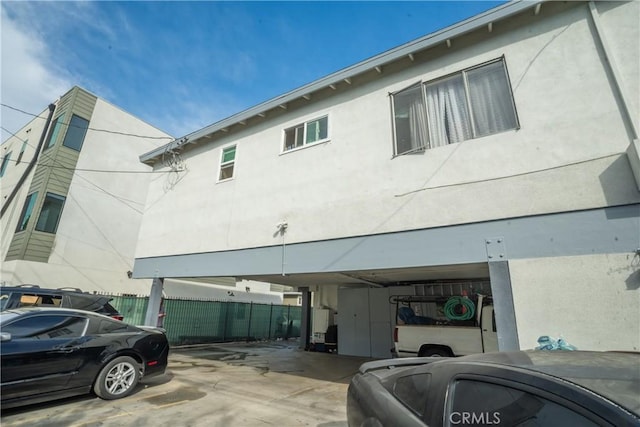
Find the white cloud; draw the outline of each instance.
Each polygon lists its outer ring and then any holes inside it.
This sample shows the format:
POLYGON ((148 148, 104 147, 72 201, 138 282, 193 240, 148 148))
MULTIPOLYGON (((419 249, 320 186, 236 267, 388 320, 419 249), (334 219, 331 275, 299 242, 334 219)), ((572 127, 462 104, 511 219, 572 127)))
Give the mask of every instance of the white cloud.
MULTIPOLYGON (((48 104, 57 99, 72 87, 69 78, 52 67, 53 60, 49 57, 46 44, 37 34, 28 32, 27 27, 9 17, 3 5, 1 12, 1 97, 2 103, 32 113, 38 114, 47 108, 48 104)), ((2 126, 12 132, 16 132, 33 118, 29 116, 3 107, 1 118, 2 126)), ((2 130, 2 141, 6 140, 9 134, 2 130)))

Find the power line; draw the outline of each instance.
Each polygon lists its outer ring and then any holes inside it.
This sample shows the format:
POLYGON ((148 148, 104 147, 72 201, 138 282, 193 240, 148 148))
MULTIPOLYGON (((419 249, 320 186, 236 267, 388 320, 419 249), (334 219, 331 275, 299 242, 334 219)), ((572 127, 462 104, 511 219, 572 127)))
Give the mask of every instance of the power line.
MULTIPOLYGON (((126 136, 148 139, 165 140, 174 140, 175 138, 168 136, 165 137, 161 136, 151 136, 134 134, 123 132, 104 129, 98 129, 89 127, 85 130, 91 130, 97 132, 101 132, 119 135, 126 136)), ((46 119, 37 114, 31 113, 17 108, 0 102, 0 105, 6 108, 31 116, 42 119, 46 119)), ((74 127, 82 129, 86 129, 82 127, 69 124, 61 123, 63 125, 70 127, 74 127)), ((10 132, 3 128, 6 131, 10 133, 15 136, 12 132, 10 132)))
MULTIPOLYGON (((175 172, 174 170, 164 171, 137 171, 115 170, 87 169, 79 168, 73 168, 60 165, 52 165, 40 163, 36 163, 37 166, 45 167, 49 167, 55 169, 61 169, 75 171, 91 172, 102 173, 119 173, 142 174, 165 174, 175 172)), ((8 161, 18 164, 16 160, 12 159, 8 159, 8 161)))
POLYGON ((28 140, 25 140, 19 137, 14 133, 2 126, 0 126, 0 128, 13 136, 22 142, 35 149, 37 149, 36 147, 28 143, 28 140))

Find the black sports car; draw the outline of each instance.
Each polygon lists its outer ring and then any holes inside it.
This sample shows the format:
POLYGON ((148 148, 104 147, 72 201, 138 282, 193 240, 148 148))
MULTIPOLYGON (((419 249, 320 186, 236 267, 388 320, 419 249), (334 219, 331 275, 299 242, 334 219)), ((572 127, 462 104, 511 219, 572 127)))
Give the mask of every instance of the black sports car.
POLYGON ((459 425, 546 426, 640 426, 640 353, 561 351, 537 351, 528 351, 481 354, 457 358, 417 358, 395 359, 365 363, 350 383, 347 400, 347 416, 349 426, 455 426, 459 425))
POLYGON ((71 309, 34 307, 14 309, 0 312, 0 355, 1 359, 0 382, 1 409, 92 392, 104 399, 115 399, 125 397, 133 391, 139 380, 164 373, 168 361, 169 345, 163 329, 148 327, 137 327, 93 312, 71 309))

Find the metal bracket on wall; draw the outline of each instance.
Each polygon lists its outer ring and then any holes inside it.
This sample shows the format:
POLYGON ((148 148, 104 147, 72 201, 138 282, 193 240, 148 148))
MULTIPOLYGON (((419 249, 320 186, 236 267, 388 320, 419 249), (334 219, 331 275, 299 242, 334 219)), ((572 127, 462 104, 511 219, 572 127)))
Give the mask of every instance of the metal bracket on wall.
POLYGON ((485 243, 487 255, 488 262, 503 261, 507 260, 506 245, 503 237, 493 237, 485 239, 485 243))

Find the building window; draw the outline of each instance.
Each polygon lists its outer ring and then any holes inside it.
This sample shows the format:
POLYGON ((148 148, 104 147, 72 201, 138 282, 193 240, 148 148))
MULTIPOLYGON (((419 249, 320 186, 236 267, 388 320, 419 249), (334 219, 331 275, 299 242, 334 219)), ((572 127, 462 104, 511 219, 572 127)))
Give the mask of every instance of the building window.
POLYGON ((0 176, 1 178, 4 174, 8 166, 12 152, 10 152, 6 154, 3 159, 0 168, 0 176))
POLYGON ((64 113, 55 119, 51 127, 51 130, 48 135, 45 145, 45 149, 51 148, 56 142, 58 135, 63 124, 64 113))
POLYGON ((324 117, 300 124, 285 130, 285 138, 284 151, 288 151, 305 146, 306 145, 324 141, 328 139, 328 116, 324 116, 324 117))
POLYGON ((233 178, 235 161, 236 151, 236 145, 232 145, 234 146, 227 147, 222 150, 221 159, 219 178, 219 181, 221 181, 233 178))
POLYGON ((22 145, 18 156, 16 160, 16 164, 19 164, 22 158, 28 144, 28 140, 24 140, 22 145))
POLYGON ((28 224, 34 208, 38 193, 35 192, 27 196, 17 227, 16 232, 19 232, 25 230, 28 224))
POLYGON ((35 228, 38 231, 52 233, 56 232, 57 227, 64 203, 65 197, 50 193, 47 193, 35 228))
POLYGON ((493 134, 519 128, 513 97, 504 59, 502 58, 457 73, 438 80, 417 84, 393 94, 393 109, 395 137, 395 155, 401 155, 493 134))
POLYGON ((86 134, 89 122, 87 120, 76 115, 72 115, 72 117, 65 136, 63 143, 63 145, 67 147, 75 150, 80 151, 86 134))

